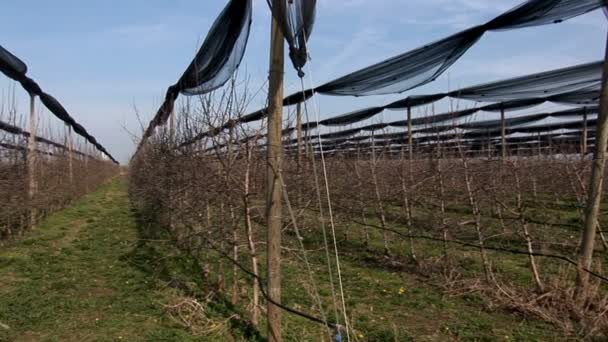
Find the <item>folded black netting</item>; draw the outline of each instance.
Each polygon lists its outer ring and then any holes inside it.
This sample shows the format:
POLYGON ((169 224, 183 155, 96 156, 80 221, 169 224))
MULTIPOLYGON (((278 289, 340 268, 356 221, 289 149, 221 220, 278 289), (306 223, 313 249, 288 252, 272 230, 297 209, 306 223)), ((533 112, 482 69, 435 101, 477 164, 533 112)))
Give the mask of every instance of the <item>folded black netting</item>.
POLYGON ((42 102, 48 110, 52 112, 55 116, 66 123, 71 126, 75 124, 75 121, 60 103, 52 96, 46 93, 40 94, 40 98, 42 102))
POLYGON ((26 75, 27 71, 27 65, 17 57, 7 50, 0 45, 0 71, 9 77, 13 79, 18 81, 26 75))
POLYGON ((590 12, 603 6, 602 0, 530 0, 483 25, 477 26, 430 44, 421 47, 344 76, 316 88, 317 92, 326 94, 360 96, 399 93, 427 83, 433 81, 455 62, 486 32, 490 30, 504 30, 556 23, 590 12))
MULTIPOLYGON (((306 94, 294 94, 286 98, 285 103, 292 104, 305 100, 314 92, 335 95, 347 95, 360 96, 399 93, 430 82, 440 75, 461 56, 488 30, 504 30, 555 23, 587 13, 603 6, 603 0, 530 0, 482 25, 474 27, 451 36, 349 74, 315 88, 307 90, 306 94)), ((490 89, 467 89, 467 95, 453 92, 449 95, 461 95, 465 98, 487 101, 502 101, 523 98, 546 97, 560 93, 585 88, 584 82, 575 86, 566 87, 561 83, 562 79, 558 76, 544 84, 550 86, 546 89, 532 86, 526 89, 518 87, 519 83, 503 84, 504 88, 490 89), (510 92, 501 94, 501 90, 510 92)), ((390 109, 412 107, 405 101, 399 104, 394 104, 390 109)), ((438 99, 446 95, 438 93, 438 99)))
MULTIPOLYGON (((554 118, 577 117, 581 117, 585 115, 592 115, 598 113, 599 107, 597 106, 593 106, 589 107, 583 107, 568 109, 560 111, 548 113, 541 113, 505 119, 505 126, 508 127, 516 126, 539 121, 550 117, 554 118)), ((502 126, 502 121, 498 119, 496 120, 490 120, 467 123, 460 124, 455 127, 465 129, 490 129, 499 130, 502 126)))
MULTIPOLYGON (((602 76, 601 62, 594 62, 567 68, 479 85, 454 91, 448 94, 444 93, 429 95, 419 95, 411 96, 384 106, 367 108, 323 120, 317 124, 327 126, 334 126, 351 124, 368 119, 379 113, 384 109, 400 109, 427 104, 441 99, 447 96, 468 98, 470 96, 474 99, 479 101, 477 97, 469 94, 481 94, 483 98, 486 91, 493 89, 494 100, 505 100, 505 101, 474 108, 416 118, 412 119, 412 126, 437 123, 464 118, 480 111, 487 111, 492 112, 520 110, 536 106, 548 101, 569 104, 592 104, 598 102, 600 89, 600 80, 602 76), (522 91, 526 88, 529 92, 522 91), (517 99, 518 95, 523 97, 517 99)), ((403 127, 408 126, 408 120, 399 120, 388 124, 393 127, 403 127)), ((255 112, 254 120, 262 118, 265 114, 264 110, 255 112)), ((243 122, 249 121, 239 120, 243 122)))
POLYGON ((151 136, 157 126, 164 125, 172 112, 179 93, 186 95, 199 95, 208 93, 222 86, 230 79, 241 63, 248 41, 252 17, 252 0, 231 0, 216 19, 200 49, 176 84, 168 88, 163 103, 148 126, 142 138, 140 145, 151 136))
POLYGON ((372 117, 382 112, 385 109, 382 107, 372 107, 357 111, 356 111, 327 119, 320 121, 319 124, 326 126, 338 126, 345 125, 358 122, 372 117))
POLYGON ((33 80, 27 76, 23 76, 20 82, 22 86, 29 94, 38 95, 42 94, 43 92, 39 85, 33 80))
POLYGON ((601 83, 597 83, 578 90, 560 94, 549 97, 549 101, 557 103, 570 104, 577 104, 581 105, 599 103, 600 94, 601 90, 601 83))
POLYGON ((278 22, 289 48, 289 55, 295 68, 298 72, 300 77, 304 75, 302 70, 308 59, 308 55, 307 42, 312 32, 315 20, 316 10, 316 0, 282 0, 276 1, 266 0, 269 6, 274 18, 278 22), (279 6, 273 6, 274 3, 279 6))
POLYGON ((371 131, 373 132, 378 130, 382 130, 390 126, 386 123, 376 123, 378 124, 373 124, 362 127, 361 126, 361 130, 367 131, 371 131))
POLYGON ((39 96, 42 102, 48 110, 65 123, 73 129, 75 133, 81 136, 103 153, 110 159, 115 163, 118 164, 118 161, 100 144, 97 141, 93 136, 89 134, 83 126, 79 124, 71 117, 67 111, 61 104, 61 103, 52 96, 46 93, 42 92, 39 96))
MULTIPOLYGON (((541 132, 550 131, 558 129, 572 129, 582 127, 583 121, 548 124, 539 126, 517 127, 512 127, 535 122, 551 117, 557 118, 570 117, 580 117, 585 114, 598 114, 598 106, 569 109, 551 113, 542 113, 513 118, 506 119, 505 122, 507 134, 519 132, 541 132)), ((430 138, 435 137, 434 133, 441 133, 457 129, 466 130, 465 136, 470 138, 482 136, 483 137, 489 137, 500 136, 502 124, 502 120, 488 120, 483 121, 453 125, 449 125, 429 127, 413 130, 411 134, 433 134, 422 140, 415 140, 420 137, 414 138, 415 142, 426 141, 430 138)), ((408 132, 392 133, 362 136, 345 139, 351 141, 370 139, 374 138, 378 140, 389 140, 393 139, 402 140, 408 140, 408 132)), ((365 129, 358 129, 345 131, 343 136, 341 131, 321 136, 322 138, 331 139, 353 135, 365 129)), ((594 127, 596 119, 588 119, 588 127, 594 127)))
POLYGON ((508 101, 487 105, 480 107, 480 110, 489 112, 512 111, 525 109, 537 106, 545 102, 547 102, 547 98, 530 98, 528 99, 514 100, 508 101))
POLYGON ((308 90, 301 91, 293 94, 284 98, 283 103, 284 106, 288 106, 293 105, 304 102, 313 96, 315 92, 313 89, 306 89, 308 90))
POLYGON ((519 77, 509 79, 461 89, 450 93, 450 96, 463 99, 478 101, 502 101, 526 98, 543 97, 545 98, 564 93, 580 90, 586 90, 601 83, 602 73, 603 61, 599 61, 590 63, 519 77))
MULTIPOLYGON (((307 130, 316 129, 319 125, 330 126, 339 126, 348 124, 347 122, 343 123, 338 123, 338 120, 343 120, 336 118, 336 121, 332 117, 331 121, 325 120, 318 122, 310 122, 302 124, 302 130, 306 131, 307 130)), ((378 124, 372 124, 357 128, 355 130, 363 130, 372 131, 376 130, 383 129, 390 126, 390 124, 384 123, 380 123, 378 124)), ((353 115, 353 117, 345 117, 345 120, 353 120, 353 122, 357 122, 361 120, 355 120, 353 115)), ((364 115, 370 115, 370 117, 376 114, 370 114, 368 113, 364 115)), ((343 132, 353 131, 349 129, 343 132)), ((356 112, 351 114, 357 114, 356 112)), ((340 134, 340 132, 337 133, 340 134)))
MULTIPOLYGON (((459 145, 463 147, 469 147, 479 150, 486 149, 490 142, 494 148, 500 148, 501 144, 501 140, 494 137, 486 137, 477 135, 465 134, 447 134, 449 135, 430 136, 413 139, 413 143, 419 145, 424 145, 430 147, 436 147, 437 142, 442 144, 441 148, 445 150, 454 145, 459 145)), ((576 142, 580 141, 581 137, 580 133, 571 134, 552 133, 534 134, 524 136, 512 137, 506 137, 507 144, 511 146, 516 146, 534 143, 536 148, 541 143, 546 143, 550 141, 554 143, 563 143, 576 142)), ((395 150, 403 149, 408 147, 408 141, 405 139, 394 139, 389 142, 395 150)), ((340 148, 348 145, 342 145, 337 147, 340 148)))
POLYGON ((251 0, 231 0, 215 21, 197 54, 176 85, 179 92, 186 95, 197 95, 207 93, 220 87, 228 81, 239 66, 245 51, 250 31, 252 8, 251 0))
MULTIPOLYGON (((584 126, 584 121, 581 120, 577 121, 573 121, 556 123, 541 125, 529 126, 506 128, 506 134, 521 133, 530 133, 549 132, 564 129, 580 129, 584 126)), ((470 131, 466 133, 467 136, 473 135, 486 136, 500 136, 502 131, 498 128, 495 129, 481 130, 470 131)), ((597 119, 591 119, 587 121, 587 127, 595 127, 597 123, 597 119)))
POLYGON ((317 92, 325 94, 359 96, 388 94, 399 93, 430 82, 440 75, 474 44, 485 32, 481 27, 475 27, 438 41, 347 75, 316 88, 317 92))
POLYGON ((17 135, 23 135, 24 133, 24 131, 20 128, 18 127, 2 121, 0 121, 0 130, 5 131, 5 132, 17 135))
POLYGON ((26 148, 23 146, 16 145, 7 143, 0 143, 0 147, 4 148, 4 149, 21 151, 26 152, 27 152, 27 148, 26 148))
MULTIPOLYGON (((407 140, 408 136, 407 132, 398 132, 394 133, 389 133, 373 135, 375 139, 383 140, 383 139, 387 140, 396 139, 403 139, 407 140)), ((365 137, 371 139, 371 135, 365 137)))
MULTIPOLYGON (((538 114, 525 116, 513 118, 505 119, 505 126, 509 127, 519 125, 540 121, 551 116, 547 113, 538 114)), ((462 124, 458 125, 459 128, 468 129, 488 129, 501 128, 502 124, 502 120, 498 119, 499 120, 491 120, 475 122, 462 124)))
MULTIPOLYGON (((412 119, 410 123, 414 126, 425 125, 443 122, 456 120, 473 115, 475 113, 481 110, 480 108, 470 108, 472 109, 467 109, 440 114, 421 117, 412 119)), ((395 127, 408 127, 408 120, 399 120, 399 121, 390 122, 390 126, 395 127)))
POLYGON ((536 0, 532 1, 528 1, 516 7, 485 24, 489 30, 504 30, 534 26, 556 23, 596 10, 604 5, 603 0, 536 0))
MULTIPOLYGON (((322 134, 320 138, 334 140, 349 137, 349 141, 370 139, 374 137, 377 139, 391 139, 402 138, 407 139, 407 132, 401 132, 350 137, 362 131, 374 131, 381 130, 388 127, 408 127, 407 119, 388 123, 379 123, 342 131, 322 134)), ((593 115, 599 112, 599 105, 592 105, 567 109, 560 111, 548 113, 541 113, 505 119, 505 126, 510 127, 530 123, 542 120, 549 117, 559 118, 568 117, 581 117, 584 115, 593 115)), ((503 122, 499 119, 448 125, 442 125, 419 128, 412 130, 412 135, 420 134, 439 133, 457 129, 470 130, 483 129, 484 132, 495 131, 494 133, 499 134, 503 122)), ((492 105, 448 113, 413 119, 412 126, 421 126, 439 123, 458 119, 469 116, 479 111, 488 109, 493 109, 500 106, 493 104, 492 105)), ((520 109, 536 101, 510 101, 503 104, 503 111, 513 110, 520 109)))
POLYGON ((411 95, 405 98, 391 103, 385 106, 386 109, 394 110, 398 110, 410 108, 419 106, 424 105, 438 101, 446 97, 448 95, 445 93, 438 93, 440 94, 424 95, 411 95))
MULTIPOLYGON (((578 121, 573 121, 534 126, 517 127, 508 129, 509 134, 514 133, 526 133, 545 132, 563 129, 580 129, 584 126, 584 121, 580 120, 578 121)), ((595 127, 597 123, 597 119, 588 119, 587 122, 587 127, 595 127)))
POLYGON ((322 139, 326 139, 341 138, 351 136, 356 134, 360 132, 362 128, 354 128, 356 129, 352 129, 333 133, 329 133, 321 134, 320 137, 322 139))
POLYGON ((265 117, 267 113, 267 109, 262 109, 255 112, 245 115, 239 119, 239 122, 246 123, 260 120, 265 117))
MULTIPOLYGON (((19 127, 13 125, 2 121, 0 121, 0 130, 11 134, 18 135, 28 138, 31 136, 29 132, 24 130, 19 127)), ((36 136, 36 141, 55 147, 60 148, 66 150, 70 150, 67 146, 39 136, 36 136)), ((75 150, 74 150, 71 152, 81 155, 87 155, 83 153, 75 150)))
MULTIPOLYGON (((27 154, 29 152, 28 148, 23 146, 11 144, 9 143, 0 143, 0 147, 5 149, 18 151, 23 152, 27 154)), ((55 154, 51 152, 38 149, 34 150, 38 153, 43 155, 54 156, 55 154)))
MULTIPOLYGON (((45 93, 35 81, 26 76, 27 70, 26 64, 0 45, 0 72, 12 79, 18 81, 27 92, 33 96, 39 96, 42 102, 50 112, 69 126, 78 134, 94 145, 97 149, 103 153, 116 164, 118 163, 96 139, 92 136, 79 124, 75 121, 55 98, 45 93)), ((36 138, 43 142, 43 138, 36 138)))
POLYGON ((599 114, 599 105, 595 104, 597 105, 586 106, 568 109, 551 113, 548 114, 552 117, 581 117, 584 115, 592 115, 599 114))
MULTIPOLYGON (((592 115, 598 113, 599 107, 597 106, 590 107, 585 107, 575 108, 549 113, 542 113, 506 119, 505 120, 505 126, 508 127, 516 126, 539 121, 550 117, 554 118, 577 117, 581 117, 585 115, 592 115)), ((493 129, 497 130, 502 128, 502 122, 499 118, 498 120, 491 120, 467 123, 457 125, 456 127, 463 129, 493 129)))
MULTIPOLYGON (((513 99, 480 107, 433 115, 412 119, 412 125, 423 125, 455 120, 469 116, 480 111, 487 111, 491 112, 520 110, 536 106, 548 101, 559 103, 576 104, 592 104, 597 102, 599 97, 599 81, 601 77, 601 62, 595 62, 567 68, 555 70, 543 73, 530 75, 524 77, 489 83, 484 85, 471 87, 452 92, 449 96, 464 97, 472 91, 482 91, 479 89, 502 89, 499 99, 514 97, 518 94, 514 91, 525 88, 530 89, 545 89, 554 88, 554 89, 540 92, 536 90, 522 95, 552 95, 547 96, 517 99, 513 99), (559 85, 552 82, 557 79, 562 80, 559 85), (508 88, 509 84, 513 84, 513 88, 508 88), (566 90, 564 93, 559 90, 566 90)), ((355 123, 369 118, 385 109, 394 109, 425 104, 441 99, 449 94, 440 94, 411 96, 405 99, 394 102, 384 107, 374 107, 368 108, 320 121, 319 124, 327 126, 355 123)), ((388 124, 393 127, 403 127, 408 126, 408 120, 399 120, 388 124)))
MULTIPOLYGON (((316 0, 280 0, 280 7, 274 8, 269 0, 268 3, 271 9, 273 16, 280 26, 282 32, 289 46, 290 57, 301 78, 304 75, 302 69, 308 60, 307 42, 313 29, 316 11, 316 0)), ((263 119, 267 114, 267 109, 263 108, 249 114, 245 115, 231 123, 229 123, 211 131, 202 133, 180 144, 180 147, 187 146, 203 138, 214 135, 220 132, 225 128, 237 123, 244 123, 256 121, 263 119)), ((149 127, 144 135, 144 139, 150 136, 156 126, 164 123, 170 114, 175 97, 170 101, 166 101, 169 105, 163 105, 153 121, 155 125, 149 127)), ((313 96, 315 90, 309 89, 294 94, 285 98, 283 102, 284 106, 300 103, 313 96)), ((246 44, 246 39, 249 33, 249 26, 248 24, 246 34, 240 34, 244 39, 242 45, 237 46, 236 50, 240 51, 239 63, 245 50, 246 44)), ((249 9, 249 22, 251 19, 251 0, 247 1, 249 9)), ((226 82, 238 66, 238 62, 228 76, 226 82)), ((222 15, 216 22, 216 24, 221 21, 222 15)), ((211 31, 207 39, 213 35, 211 31)), ((240 1, 232 1, 231 4, 235 3, 240 1)), ((201 51, 206 46, 202 46, 201 51)))
POLYGON ((302 125, 302 129, 304 130, 308 130, 312 129, 317 128, 319 124, 316 122, 309 122, 307 123, 303 123, 302 125))

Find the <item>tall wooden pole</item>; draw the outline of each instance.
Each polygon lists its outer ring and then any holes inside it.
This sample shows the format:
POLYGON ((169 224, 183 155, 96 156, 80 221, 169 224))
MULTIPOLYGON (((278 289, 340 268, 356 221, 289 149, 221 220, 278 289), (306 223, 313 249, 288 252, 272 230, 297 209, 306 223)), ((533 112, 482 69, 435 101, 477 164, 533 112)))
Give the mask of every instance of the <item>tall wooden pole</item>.
MULTIPOLYGON (((284 38, 277 21, 272 17, 270 59, 269 75, 268 124, 267 161, 267 197, 266 202, 267 226, 267 249, 268 291, 269 300, 267 306, 269 342, 282 342, 281 327, 281 309, 271 302, 281 303, 281 278, 280 274, 281 252, 282 206, 281 200, 282 196, 282 187, 280 179, 282 156, 282 131, 284 59, 284 38)), ((273 10, 281 9, 284 1, 278 0, 273 0, 273 10)))
POLYGON ((36 140, 37 130, 37 122, 38 120, 35 108, 35 95, 30 93, 30 109, 29 128, 30 136, 28 142, 27 167, 28 167, 28 198, 30 202, 31 209, 30 216, 30 224, 32 227, 35 225, 37 212, 33 203, 36 193, 37 184, 36 179, 36 156, 37 144, 36 140))
POLYGON ((408 161, 409 181, 409 185, 407 186, 412 186, 414 182, 413 161, 413 141, 412 122, 411 107, 409 106, 407 107, 408 129, 408 161))
POLYGON ((85 189, 88 194, 89 191, 89 183, 88 174, 89 176, 88 164, 90 149, 87 141, 85 139, 84 146, 84 151, 85 153, 83 157, 84 163, 84 169, 85 189))
POLYGON ((297 120, 296 124, 297 150, 297 181, 296 186, 298 190, 296 202, 299 205, 301 205, 303 200, 302 189, 303 170, 302 159, 303 148, 302 143, 302 117, 301 104, 299 101, 297 104, 297 120))
POLYGON ((588 126, 587 109, 585 106, 583 109, 583 124, 582 141, 582 145, 581 152, 582 156, 581 156, 584 160, 584 158, 587 153, 588 145, 587 146, 588 132, 588 126))
POLYGON ((608 62, 608 38, 607 38, 605 58, 603 69, 602 88, 600 98, 599 114, 597 124, 597 131, 594 156, 592 164, 592 170, 585 213, 584 229, 582 233, 582 246, 579 253, 579 262, 578 295, 580 300, 585 297, 588 279, 589 275, 581 269, 591 267, 596 235, 596 228, 601 202, 606 153, 608 141, 608 62))
MULTIPOLYGON (((175 130, 176 126, 175 115, 175 104, 174 102, 171 111, 169 115, 169 143, 170 150, 171 152, 175 145, 175 130)), ((174 174, 173 161, 174 161, 172 153, 171 162, 168 166, 171 177, 167 177, 167 183, 168 195, 171 207, 175 206, 175 199, 173 186, 174 186, 173 182, 171 181, 175 175, 174 174)), ((180 236, 180 232, 175 230, 175 221, 173 211, 169 211, 169 225, 173 232, 177 233, 178 239, 180 236)))
POLYGON ((407 108, 408 134, 408 156, 411 170, 411 166, 413 158, 413 148, 412 143, 413 145, 412 128, 411 108, 409 105, 407 108))
POLYGON ((501 154, 502 160, 506 160, 507 156, 506 135, 506 128, 505 113, 503 105, 501 103, 501 154))
POLYGON ((69 180, 70 184, 73 184, 73 144, 72 129, 69 125, 68 130, 68 152, 69 172, 69 180))
POLYGON ((487 141, 487 147, 488 159, 491 159, 492 149, 491 139, 490 138, 489 132, 488 130, 487 141))
POLYGON ((298 102, 297 105, 297 123, 296 121, 297 127, 297 157, 298 175, 301 171, 301 164, 302 142, 302 120, 301 103, 298 102))

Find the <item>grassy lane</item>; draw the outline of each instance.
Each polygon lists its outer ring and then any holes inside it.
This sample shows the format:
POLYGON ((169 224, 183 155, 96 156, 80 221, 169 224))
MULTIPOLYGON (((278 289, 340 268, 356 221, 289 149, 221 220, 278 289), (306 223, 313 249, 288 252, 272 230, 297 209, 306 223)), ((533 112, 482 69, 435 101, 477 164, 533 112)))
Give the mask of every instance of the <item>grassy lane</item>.
MULTIPOLYGON (((214 292, 212 284, 202 277, 201 263, 217 264, 217 256, 204 249, 186 255, 165 241, 167 237, 153 234, 138 226, 128 203, 125 180, 119 179, 104 186, 67 209, 54 214, 26 237, 0 249, 0 341, 232 341, 263 340, 242 323, 249 315, 237 307, 232 307, 226 297, 214 292), (167 318, 164 305, 178 303, 185 292, 193 293, 200 299, 214 293, 214 297, 205 306, 209 323, 197 338, 167 318)), ((355 341, 532 341, 565 340, 555 328, 547 324, 501 311, 483 309, 483 300, 475 296, 456 298, 443 295, 423 277, 403 267, 390 268, 377 253, 366 252, 363 246, 353 241, 343 242, 340 247, 347 303, 352 322, 356 326, 355 341)), ((311 311, 310 285, 302 262, 286 253, 283 269, 284 303, 293 307, 311 311)), ((289 314, 284 314, 285 341, 320 341, 324 333, 319 326, 289 314)), ((309 255, 322 300, 328 312, 331 299, 324 254, 320 251, 309 255)), ((248 303, 250 279, 239 273, 240 305, 248 303)), ((435 247, 420 243, 418 248, 428 254, 435 247)), ((526 268, 525 260, 513 259, 514 266, 526 268)), ((408 248, 399 242, 394 251, 403 251, 408 248)), ((227 273, 232 267, 224 261, 224 268, 227 273)), ((313 246, 320 246, 322 242, 310 240, 313 246)), ((381 241, 379 234, 372 241, 381 241)), ((248 261, 244 255, 242 262, 246 265, 248 261)), ((382 245, 374 248, 381 252, 382 245)))
POLYGON ((165 317, 163 304, 173 300, 174 292, 161 286, 148 274, 133 265, 133 252, 136 247, 137 232, 134 220, 130 212, 124 180, 116 180, 84 198, 74 205, 51 216, 24 239, 0 248, 0 341, 185 341, 193 339, 185 331, 170 324, 165 317))

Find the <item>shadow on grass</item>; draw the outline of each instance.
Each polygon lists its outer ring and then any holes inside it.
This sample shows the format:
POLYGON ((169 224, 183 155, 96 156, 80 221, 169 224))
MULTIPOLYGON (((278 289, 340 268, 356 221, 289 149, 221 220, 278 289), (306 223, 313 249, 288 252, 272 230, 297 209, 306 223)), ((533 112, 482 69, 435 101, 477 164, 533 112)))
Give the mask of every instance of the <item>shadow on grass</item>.
POLYGON ((128 262, 151 278, 165 286, 177 289, 185 295, 205 302, 207 294, 214 293, 213 300, 207 303, 207 314, 229 320, 230 332, 234 338, 240 337, 250 341, 267 341, 252 323, 244 318, 247 314, 231 303, 226 296, 217 291, 217 284, 205 277, 201 261, 191 252, 178 250, 175 245, 175 241, 167 229, 162 228, 156 223, 158 219, 157 211, 151 210, 144 214, 132 208, 132 214, 136 220, 138 240, 132 251, 122 256, 122 259, 128 262))

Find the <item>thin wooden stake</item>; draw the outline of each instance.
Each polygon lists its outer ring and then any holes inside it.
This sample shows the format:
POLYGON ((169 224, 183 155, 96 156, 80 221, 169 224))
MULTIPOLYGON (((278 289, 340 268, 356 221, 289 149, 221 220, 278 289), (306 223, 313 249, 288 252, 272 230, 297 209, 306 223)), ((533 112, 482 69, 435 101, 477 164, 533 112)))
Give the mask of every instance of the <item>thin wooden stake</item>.
POLYGON ((69 171, 69 181, 72 186, 73 183, 73 145, 72 128, 68 126, 68 151, 69 171))
POLYGON ((37 144, 36 140, 37 130, 37 122, 38 120, 35 108, 35 95, 30 93, 30 111, 29 128, 30 136, 28 142, 28 152, 27 156, 28 174, 28 198, 30 202, 31 209, 30 214, 30 225, 31 227, 35 226, 37 212, 33 203, 37 191, 36 172, 36 156, 37 144))
POLYGON ((410 177, 414 176, 411 173, 412 169, 413 153, 413 148, 412 144, 413 144, 412 130, 412 126, 411 119, 412 121, 411 114, 411 108, 409 105, 407 108, 408 134, 408 156, 410 167, 410 177))
POLYGON ((299 101, 297 104, 297 157, 298 175, 300 174, 302 166, 301 153, 302 155, 302 119, 301 104, 299 101))
POLYGON ((505 113, 503 105, 501 103, 501 154, 502 160, 506 160, 507 158, 506 134, 506 126, 505 113))
POLYGON ((588 124, 587 109, 585 106, 583 109, 583 124, 582 141, 582 145, 581 154, 582 154, 581 158, 584 159, 584 158, 587 153, 588 146, 587 142, 588 136, 588 124))

